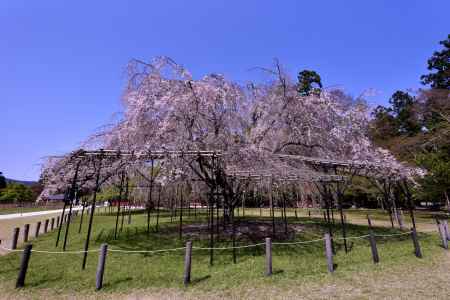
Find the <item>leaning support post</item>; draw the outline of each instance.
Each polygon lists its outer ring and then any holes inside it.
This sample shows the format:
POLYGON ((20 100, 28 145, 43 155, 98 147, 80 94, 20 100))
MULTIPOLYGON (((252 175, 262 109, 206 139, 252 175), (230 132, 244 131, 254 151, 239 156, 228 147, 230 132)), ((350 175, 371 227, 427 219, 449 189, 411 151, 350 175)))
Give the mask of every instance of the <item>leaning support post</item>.
POLYGON ((78 233, 81 233, 82 226, 84 217, 84 213, 86 205, 86 204, 84 201, 82 204, 82 210, 80 218, 80 222, 78 230, 78 233))
POLYGON ((65 211, 67 204, 65 197, 64 200, 64 204, 63 209, 60 217, 59 215, 57 221, 58 230, 56 242, 55 247, 58 247, 59 242, 61 233, 62 225, 62 224, 64 221, 65 211))
POLYGON ((373 261, 375 264, 379 262, 379 256, 376 243, 375 237, 372 230, 370 228, 369 234, 369 238, 371 249, 371 250, 373 261))
POLYGON ((324 237, 325 241, 325 255, 326 253, 328 271, 331 273, 334 272, 333 257, 332 244, 331 237, 329 233, 325 233, 324 237))
POLYGON ((184 285, 188 285, 190 283, 191 279, 191 269, 192 249, 192 241, 188 241, 186 244, 185 260, 184 271, 184 285))
POLYGON ((50 230, 53 231, 55 223, 55 218, 53 218, 55 217, 51 218, 50 225, 50 230))
POLYGON ((183 185, 181 185, 181 189, 179 186, 180 192, 180 207, 179 224, 179 237, 180 241, 182 239, 183 221, 183 208, 184 204, 183 193, 183 185))
POLYGON ((98 263, 96 277, 96 290, 100 290, 102 288, 103 284, 103 280, 105 265, 107 253, 107 250, 108 246, 105 242, 103 245, 102 243, 100 250, 98 263))
POLYGON ((88 227, 87 236, 85 242, 83 257, 82 265, 82 269, 84 270, 86 266, 88 252, 90 239, 92 228, 93 219, 95 211, 97 193, 99 189, 100 183, 100 172, 101 170, 102 156, 97 170, 95 188, 92 202, 90 210, 90 214, 88 227))
MULTIPOLYGON (((147 234, 150 235, 150 222, 151 214, 152 196, 154 180, 154 161, 152 157, 151 162, 151 168, 150 185, 148 194, 147 207, 147 234)), ((173 217, 171 215, 171 223, 173 217)))
POLYGON ((18 240, 19 236, 20 228, 16 227, 13 231, 13 235, 11 245, 11 249, 16 249, 17 247, 18 240))
POLYGON ((32 249, 32 244, 27 244, 24 249, 22 256, 21 263, 18 276, 16 283, 16 288, 20 288, 24 286, 25 282, 26 273, 27 271, 32 249))
POLYGON ((444 226, 442 223, 439 223, 438 226, 443 248, 448 250, 448 242, 444 226))
POLYGON ((422 255, 420 246, 417 235, 416 229, 414 228, 415 227, 411 228, 411 237, 413 241, 415 252, 415 256, 419 258, 422 258, 422 255))
POLYGON ((124 173, 125 172, 122 172, 120 184, 119 194, 119 198, 117 202, 117 207, 116 218, 114 234, 114 239, 117 239, 118 226, 120 213, 121 204, 121 200, 123 191, 124 173))
POLYGON ((270 276, 273 274, 272 261, 272 241, 270 237, 269 237, 265 239, 265 243, 266 261, 266 270, 265 274, 266 276, 270 276))
POLYGON ((449 232, 448 224, 447 220, 444 220, 443 225, 445 233, 445 235, 448 241, 450 240, 450 230, 449 232))
POLYGON ((78 174, 81 160, 80 159, 77 163, 75 172, 69 194, 69 212, 67 216, 67 224, 65 229, 65 233, 63 245, 63 251, 67 250, 66 249, 67 242, 69 231, 69 229, 72 217, 72 211, 73 205, 75 198, 76 190, 75 192, 78 174))
POLYGON ((155 229, 157 233, 159 230, 159 223, 160 211, 160 207, 159 209, 160 205, 161 195, 162 186, 160 186, 158 196, 156 211, 157 214, 156 219, 156 225, 155 229))
MULTIPOLYGON (((129 203, 129 179, 128 174, 126 177, 126 181, 125 196, 126 203, 129 203)), ((124 219, 126 211, 126 206, 124 206, 124 208, 122 210, 121 223, 120 232, 122 232, 123 231, 124 219)))

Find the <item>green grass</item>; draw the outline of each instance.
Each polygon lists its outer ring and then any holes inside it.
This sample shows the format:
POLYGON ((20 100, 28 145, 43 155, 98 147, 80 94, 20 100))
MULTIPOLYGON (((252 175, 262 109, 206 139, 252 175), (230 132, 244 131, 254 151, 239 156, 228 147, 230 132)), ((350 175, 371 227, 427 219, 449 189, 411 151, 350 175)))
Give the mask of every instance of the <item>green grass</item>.
MULTIPOLYGON (((214 252, 214 266, 209 267, 209 252, 205 250, 194 250, 192 265, 192 284, 186 288, 182 286, 184 250, 154 254, 109 252, 107 258, 104 285, 105 292, 120 292, 134 289, 157 288, 193 289, 205 292, 214 291, 225 291, 242 286, 260 287, 269 285, 281 287, 288 282, 299 280, 304 281, 319 281, 328 276, 323 241, 309 244, 284 246, 280 245, 273 245, 273 261, 274 275, 270 277, 264 276, 264 246, 239 249, 237 265, 232 263, 232 250, 219 250, 214 252)), ((111 249, 136 250, 150 250, 183 247, 188 239, 193 241, 195 247, 208 247, 208 235, 184 235, 181 241, 178 236, 178 217, 172 224, 166 213, 160 222, 160 233, 154 232, 154 218, 152 214, 152 232, 147 236, 145 214, 133 214, 132 225, 125 225, 118 239, 114 240, 115 217, 111 215, 95 215, 90 249, 98 249, 102 243, 107 243, 111 249)), ((81 270, 82 254, 49 254, 33 252, 26 280, 27 290, 46 289, 81 292, 92 291, 95 287, 95 274, 98 260, 97 253, 89 253, 86 271, 81 270)), ((342 240, 337 240, 335 262, 337 266, 334 276, 347 277, 356 272, 370 271, 377 268, 399 265, 414 265, 420 261, 413 255, 413 247, 409 234, 387 238, 378 238, 378 248, 381 260, 379 267, 373 264, 368 241, 364 239, 351 240, 351 251, 346 254, 343 248, 342 240)), ((302 224, 302 232, 297 233, 291 241, 305 241, 321 238, 327 229, 319 215, 309 219, 305 210, 297 220, 289 210, 289 224, 302 224)), ((20 253, 12 253, 0 258, 0 279, 8 289, 13 288, 20 260, 20 253)), ((420 241, 424 255, 423 261, 441 251, 437 235, 419 233, 420 241)), ((83 249, 87 226, 87 219, 84 220, 83 234, 78 234, 79 216, 70 227, 70 238, 67 251, 83 249)), ((33 241, 33 249, 55 251, 55 241, 57 232, 54 231, 33 241)), ((260 220, 271 221, 266 210, 264 217, 258 217, 259 210, 246 210, 246 217, 240 219, 245 221, 260 220)), ((367 227, 360 225, 348 225, 348 236, 358 236, 367 234, 367 227)), ((204 215, 198 218, 183 216, 185 225, 207 223, 204 215)), ((243 245, 263 242, 262 238, 257 240, 253 237, 239 239, 238 245, 243 245)), ((376 234, 389 234, 400 232, 395 229, 377 227, 373 229, 376 234)), ((214 247, 224 247, 232 245, 228 239, 219 237, 214 247)), ((336 224, 333 229, 336 237, 340 237, 340 227, 336 224)), ((277 218, 277 230, 282 231, 281 219, 277 218)), ((285 241, 275 239, 274 242, 285 241)))

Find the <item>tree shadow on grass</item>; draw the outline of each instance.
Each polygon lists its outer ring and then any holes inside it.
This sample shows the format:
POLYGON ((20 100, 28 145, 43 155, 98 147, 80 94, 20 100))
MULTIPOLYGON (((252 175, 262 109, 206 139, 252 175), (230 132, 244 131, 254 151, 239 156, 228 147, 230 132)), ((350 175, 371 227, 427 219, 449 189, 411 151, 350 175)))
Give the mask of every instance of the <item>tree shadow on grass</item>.
POLYGON ((210 276, 212 275, 206 275, 198 278, 196 278, 192 280, 191 281, 190 285, 194 285, 206 280, 212 277, 210 276))
POLYGON ((35 280, 27 284, 25 281, 25 285, 31 287, 36 287, 41 285, 45 283, 51 282, 55 282, 60 280, 64 277, 61 275, 52 275, 54 276, 50 276, 37 280, 35 280))
POLYGON ((131 281, 133 278, 130 276, 124 278, 111 281, 108 281, 105 283, 103 285, 104 288, 112 287, 118 284, 131 281))

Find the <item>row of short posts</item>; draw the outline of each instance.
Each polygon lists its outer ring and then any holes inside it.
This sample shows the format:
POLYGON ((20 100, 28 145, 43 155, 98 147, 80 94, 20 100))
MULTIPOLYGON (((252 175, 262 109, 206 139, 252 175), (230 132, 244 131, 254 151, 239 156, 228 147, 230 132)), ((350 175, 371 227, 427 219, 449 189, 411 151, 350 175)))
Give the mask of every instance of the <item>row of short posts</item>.
MULTIPOLYGON (((20 229, 21 228, 17 227, 13 229, 13 234, 11 244, 11 249, 15 250, 17 247, 19 239, 20 229)), ((49 228, 49 223, 50 225, 50 230, 54 229, 55 222, 55 218, 50 218, 52 219, 47 219, 44 221, 44 225, 43 229, 44 233, 47 233, 49 228)), ((29 239, 30 224, 26 224, 24 225, 23 238, 23 242, 26 243, 30 240, 29 239)), ((39 236, 41 229, 42 222, 38 221, 36 224, 34 237, 38 237, 39 236)))
MULTIPOLYGON (((106 261, 108 249, 108 245, 105 243, 101 245, 99 255, 96 276, 96 290, 102 289, 106 261)), ((18 288, 24 286, 25 278, 26 273, 31 254, 32 244, 27 244, 23 252, 19 273, 16 285, 18 288)), ((187 241, 185 249, 183 283, 187 286, 191 281, 192 249, 192 241, 187 241)), ((333 273, 334 269, 332 238, 329 233, 324 233, 325 253, 328 272, 333 273)), ((272 238, 265 238, 265 275, 270 277, 273 273, 272 256, 272 238)), ((369 238, 373 260, 374 264, 379 262, 379 257, 376 244, 375 236, 372 230, 372 225, 369 217, 368 216, 369 228, 369 238)), ((443 237, 444 248, 448 249, 448 242, 449 234, 447 222, 439 223, 439 231, 443 237)), ((411 236, 413 243, 416 257, 421 258, 422 256, 420 246, 415 228, 411 228, 411 236)), ((14 234, 17 237, 19 229, 15 227, 14 234)))

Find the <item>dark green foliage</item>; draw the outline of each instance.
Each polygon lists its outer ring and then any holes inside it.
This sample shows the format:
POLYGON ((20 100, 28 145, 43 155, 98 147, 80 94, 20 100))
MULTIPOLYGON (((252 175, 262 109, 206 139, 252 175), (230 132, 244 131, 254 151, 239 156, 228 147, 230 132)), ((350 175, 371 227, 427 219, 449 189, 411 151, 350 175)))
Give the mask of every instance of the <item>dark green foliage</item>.
POLYGON ((450 195, 450 156, 448 151, 442 151, 431 152, 419 155, 417 159, 418 164, 427 170, 428 174, 424 178, 420 180, 421 185, 420 194, 421 198, 428 201, 431 199, 437 202, 443 201, 441 203, 447 205, 448 199, 450 195))
POLYGON ((299 94, 303 96, 307 96, 311 94, 311 93, 316 94, 320 94, 322 87, 321 78, 319 74, 314 71, 310 70, 304 70, 298 73, 298 90, 299 94))
POLYGON ((450 89, 450 33, 445 40, 441 41, 440 44, 445 48, 440 51, 434 52, 432 57, 428 61, 428 70, 435 72, 425 75, 421 76, 422 83, 426 85, 430 84, 431 88, 438 89, 450 89))
POLYGON ((417 100, 406 92, 400 91, 396 91, 390 98, 389 102, 392 106, 392 111, 394 114, 398 127, 399 132, 403 134, 412 135, 417 134, 421 129, 421 124, 417 104, 417 100))
POLYGON ((0 193, 0 202, 8 203, 27 202, 32 201, 34 200, 33 193, 33 192, 30 187, 28 187, 22 184, 13 183, 9 183, 6 188, 2 189, 0 193))
POLYGON ((0 172, 0 190, 6 188, 6 178, 4 177, 2 172, 0 172))
POLYGON ((373 125, 371 129, 371 136, 375 139, 384 139, 396 136, 399 132, 398 123, 395 118, 392 114, 392 109, 380 105, 371 113, 374 118, 373 125))

